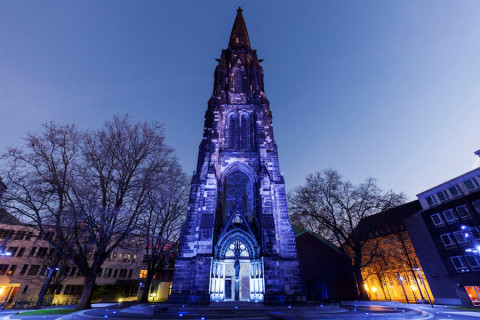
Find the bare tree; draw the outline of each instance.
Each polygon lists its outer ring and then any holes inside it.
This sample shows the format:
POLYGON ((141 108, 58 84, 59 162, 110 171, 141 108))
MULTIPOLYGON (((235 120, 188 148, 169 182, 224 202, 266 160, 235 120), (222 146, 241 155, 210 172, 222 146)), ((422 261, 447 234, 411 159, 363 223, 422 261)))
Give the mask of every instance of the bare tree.
POLYGON ((318 172, 307 176, 305 185, 299 187, 289 194, 289 201, 292 223, 297 224, 321 235, 337 245, 344 255, 351 260, 360 299, 368 299, 363 282, 361 270, 372 261, 379 243, 372 246, 372 251, 366 260, 363 254, 363 250, 369 239, 370 229, 365 225, 359 224, 363 218, 401 204, 406 196, 391 191, 383 193, 378 187, 374 179, 369 178, 358 186, 343 180, 338 172, 334 170, 326 170, 322 173, 318 172))
POLYGON ((142 294, 140 298, 140 302, 148 302, 148 296, 154 275, 161 271, 172 264, 176 256, 176 246, 175 241, 178 239, 180 231, 185 219, 188 202, 188 196, 189 186, 187 178, 179 166, 171 166, 170 172, 166 172, 166 176, 156 188, 148 193, 146 208, 139 218, 139 225, 138 229, 140 234, 144 239, 145 249, 144 262, 146 265, 147 273, 142 294))
POLYGON ((107 121, 101 129, 92 132, 79 130, 72 125, 45 124, 42 134, 30 134, 26 137, 24 149, 10 148, 4 156, 7 164, 3 174, 6 178, 5 182, 8 188, 4 195, 3 201, 4 207, 17 214, 37 228, 41 234, 59 254, 72 262, 84 277, 84 286, 78 306, 79 309, 89 308, 95 281, 103 263, 117 246, 126 240, 129 235, 136 227, 139 215, 146 206, 149 193, 161 181, 161 177, 175 161, 172 149, 165 144, 162 128, 157 122, 131 124, 128 116, 121 117, 115 116, 112 121, 107 121))

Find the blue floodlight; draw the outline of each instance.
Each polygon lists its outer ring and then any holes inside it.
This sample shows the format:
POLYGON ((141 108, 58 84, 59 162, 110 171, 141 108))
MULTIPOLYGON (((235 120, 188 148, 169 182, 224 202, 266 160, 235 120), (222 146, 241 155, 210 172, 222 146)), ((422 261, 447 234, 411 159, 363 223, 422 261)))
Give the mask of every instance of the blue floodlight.
POLYGON ((462 230, 465 230, 466 228, 465 224, 464 226, 463 224, 461 227, 462 230))

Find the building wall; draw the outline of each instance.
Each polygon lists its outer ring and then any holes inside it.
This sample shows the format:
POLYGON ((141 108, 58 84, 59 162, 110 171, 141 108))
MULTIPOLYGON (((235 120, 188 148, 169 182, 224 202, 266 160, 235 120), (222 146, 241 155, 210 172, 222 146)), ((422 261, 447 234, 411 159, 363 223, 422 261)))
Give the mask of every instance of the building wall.
MULTIPOLYGON (((39 238, 36 230, 30 226, 7 224, 0 224, 0 242, 6 251, 12 255, 0 255, 0 302, 9 298, 9 306, 35 305, 50 268, 55 265, 55 251, 47 242, 39 238)), ((104 263, 101 271, 96 280, 97 290, 103 292, 103 296, 108 299, 128 301, 137 299, 142 280, 147 275, 143 272, 143 250, 139 241, 131 240, 129 249, 118 248, 104 263)), ((56 265, 60 269, 54 273, 51 284, 55 283, 56 278, 60 286, 54 296, 46 296, 44 302, 54 304, 70 304, 78 302, 83 284, 83 277, 74 265, 68 262, 63 262, 56 265)), ((156 276, 150 297, 151 301, 159 301, 166 300, 169 292, 172 274, 173 270, 169 269, 162 274, 156 276)))
POLYGON ((415 248, 429 284, 436 303, 441 304, 459 305, 461 302, 458 296, 456 283, 449 275, 440 256, 422 217, 421 213, 417 213, 408 218, 405 222, 415 248))
POLYGON ((327 244, 326 240, 321 240, 315 235, 307 231, 303 231, 296 235, 296 244, 301 275, 304 281, 307 299, 312 300, 351 300, 357 298, 356 287, 350 260, 343 255, 338 249, 334 248, 332 244, 327 244))
POLYGON ((419 194, 418 197, 424 210, 416 216, 418 232, 418 239, 414 244, 425 254, 421 258, 424 264, 429 266, 427 275, 430 279, 434 293, 438 300, 451 304, 462 304, 466 306, 480 305, 480 247, 476 248, 480 245, 480 167, 419 194), (421 232, 429 235, 430 241, 425 241, 424 236, 422 238, 421 232))
POLYGON ((362 275, 368 295, 371 300, 392 301, 406 302, 427 301, 433 300, 432 295, 428 281, 423 271, 422 266, 415 251, 408 232, 402 227, 403 231, 384 235, 370 239, 364 248, 364 261, 369 261, 373 252, 375 255, 372 262, 362 269, 362 275))

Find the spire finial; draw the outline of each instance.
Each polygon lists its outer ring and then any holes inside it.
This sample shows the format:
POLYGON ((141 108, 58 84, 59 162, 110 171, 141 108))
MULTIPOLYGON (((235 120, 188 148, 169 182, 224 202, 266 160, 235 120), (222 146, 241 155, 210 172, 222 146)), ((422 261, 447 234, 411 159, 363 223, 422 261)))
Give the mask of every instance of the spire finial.
POLYGON ((236 16, 230 37, 229 43, 229 47, 232 48, 246 47, 250 47, 250 44, 247 30, 245 22, 242 14, 243 10, 239 7, 238 7, 236 16))

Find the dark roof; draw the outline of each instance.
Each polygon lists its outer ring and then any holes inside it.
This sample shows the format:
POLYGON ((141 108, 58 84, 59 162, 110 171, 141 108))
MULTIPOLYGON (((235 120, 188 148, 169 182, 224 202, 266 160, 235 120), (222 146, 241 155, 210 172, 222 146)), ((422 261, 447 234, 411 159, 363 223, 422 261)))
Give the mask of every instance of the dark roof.
POLYGON ((242 9, 239 7, 237 11, 237 15, 234 22, 231 33, 229 43, 229 48, 250 47, 250 43, 248 34, 245 22, 243 18, 242 9))
POLYGON ((13 224, 17 225, 22 224, 19 220, 2 208, 0 208, 0 223, 5 224, 13 224))
POLYGON ((380 229, 389 226, 397 226, 403 224, 404 219, 405 219, 416 212, 423 210, 418 200, 414 200, 391 209, 383 211, 379 213, 366 217, 362 219, 361 224, 368 224, 370 230, 380 229))
POLYGON ((335 251, 340 254, 342 254, 342 253, 338 247, 337 247, 332 243, 320 235, 316 233, 310 231, 297 226, 293 226, 293 229, 295 233, 295 238, 299 237, 305 234, 308 234, 319 240, 321 242, 335 251))

